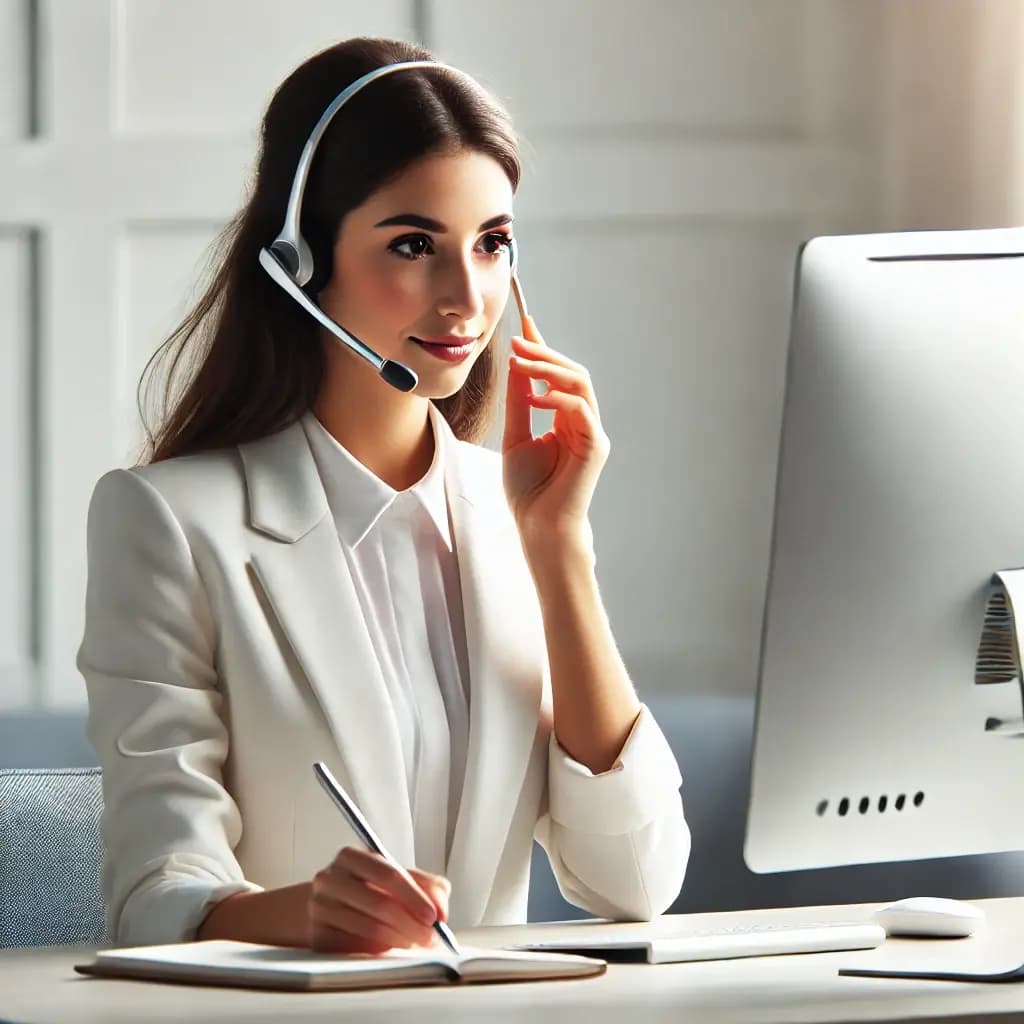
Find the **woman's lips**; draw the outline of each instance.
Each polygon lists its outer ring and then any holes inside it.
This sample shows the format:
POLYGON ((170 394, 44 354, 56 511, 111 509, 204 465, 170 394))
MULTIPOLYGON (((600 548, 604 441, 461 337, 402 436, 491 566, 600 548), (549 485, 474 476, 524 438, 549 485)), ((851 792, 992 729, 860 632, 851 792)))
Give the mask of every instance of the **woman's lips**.
POLYGON ((444 361, 452 363, 461 362, 469 356, 477 339, 452 336, 444 336, 440 337, 411 337, 411 340, 435 357, 444 361))

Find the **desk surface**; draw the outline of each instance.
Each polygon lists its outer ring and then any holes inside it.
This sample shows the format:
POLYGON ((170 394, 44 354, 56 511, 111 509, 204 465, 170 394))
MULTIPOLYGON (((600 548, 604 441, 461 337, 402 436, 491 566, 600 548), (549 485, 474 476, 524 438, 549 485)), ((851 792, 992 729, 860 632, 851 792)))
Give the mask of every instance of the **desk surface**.
MULTIPOLYGON (((973 938, 957 940, 889 940, 877 950, 666 965, 611 964, 603 977, 569 981, 339 993, 283 993, 90 978, 74 975, 72 964, 91 959, 91 950, 65 947, 0 951, 0 1019, 26 1024, 56 1021, 104 1024, 236 1022, 383 1020, 393 1024, 455 1024, 462 1022, 526 1021, 530 1024, 581 1024, 701 1021, 773 1022, 906 1020, 910 1019, 992 1021, 1024 1018, 1024 984, 993 985, 838 977, 838 967, 940 968, 986 971, 1004 970, 1024 962, 1024 897, 976 901, 987 910, 988 924, 973 938)), ((875 904, 844 907, 795 908, 687 916, 687 922, 717 926, 767 920, 867 920, 875 904)), ((465 942, 493 946, 576 933, 580 924, 544 924, 461 932, 465 942)), ((653 923, 660 930, 671 930, 672 916, 653 923)), ((653 925, 629 925, 645 932, 653 925)))

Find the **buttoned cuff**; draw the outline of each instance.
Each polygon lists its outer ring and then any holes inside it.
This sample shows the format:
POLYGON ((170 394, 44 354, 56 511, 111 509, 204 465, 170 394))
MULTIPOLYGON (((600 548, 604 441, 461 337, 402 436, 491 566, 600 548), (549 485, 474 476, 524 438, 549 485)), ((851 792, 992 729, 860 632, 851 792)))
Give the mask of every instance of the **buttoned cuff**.
POLYGON ((675 757, 663 733, 646 705, 641 705, 641 709, 618 756, 610 769, 595 775, 584 765, 570 757, 558 743, 552 730, 549 748, 549 813, 555 822, 569 830, 600 835, 620 835, 638 830, 678 805, 678 790, 682 781, 675 757))

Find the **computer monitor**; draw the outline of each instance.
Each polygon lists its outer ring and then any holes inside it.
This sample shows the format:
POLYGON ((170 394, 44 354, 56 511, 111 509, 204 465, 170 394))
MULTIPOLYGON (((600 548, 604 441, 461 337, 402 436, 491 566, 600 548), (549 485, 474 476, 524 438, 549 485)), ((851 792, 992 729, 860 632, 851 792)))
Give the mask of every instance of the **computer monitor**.
POLYGON ((1024 731, 1021 682, 976 683, 976 662, 993 572, 1024 566, 1024 229, 817 237, 803 247, 798 262, 777 478, 771 560, 763 627, 744 859, 755 873, 1024 850, 1024 731))

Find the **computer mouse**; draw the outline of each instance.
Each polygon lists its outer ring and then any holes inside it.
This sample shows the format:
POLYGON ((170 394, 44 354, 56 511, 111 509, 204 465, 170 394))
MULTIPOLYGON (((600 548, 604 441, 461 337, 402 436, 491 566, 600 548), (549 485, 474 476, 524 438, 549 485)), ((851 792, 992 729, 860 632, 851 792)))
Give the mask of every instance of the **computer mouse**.
POLYGON ((883 927, 889 936, 917 936, 959 938, 970 936, 983 923, 985 916, 981 909, 969 903, 953 899, 933 897, 912 897, 897 901, 875 912, 874 920, 883 927))

